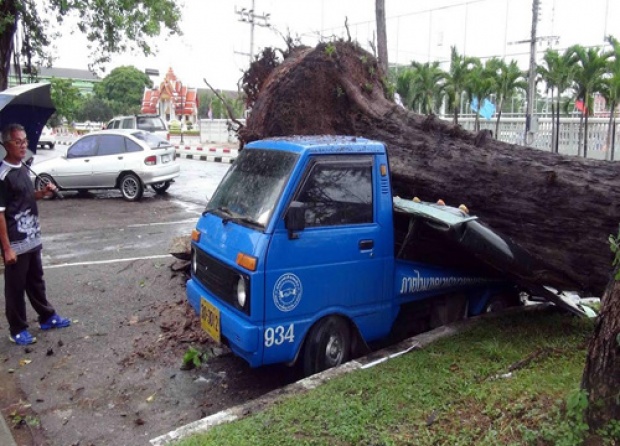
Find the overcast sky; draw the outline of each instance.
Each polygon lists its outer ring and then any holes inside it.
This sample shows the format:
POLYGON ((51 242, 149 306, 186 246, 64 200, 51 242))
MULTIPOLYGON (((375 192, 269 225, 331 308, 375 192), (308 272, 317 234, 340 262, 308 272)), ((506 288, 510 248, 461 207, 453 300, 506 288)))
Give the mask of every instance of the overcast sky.
MULTIPOLYGON (((431 60, 443 61, 446 70, 451 46, 455 45, 460 53, 483 58, 494 56, 516 59, 523 69, 527 68, 529 57, 529 41, 531 29, 532 0, 386 0, 389 63, 408 64, 413 60, 424 62, 431 60)), ((108 69, 123 65, 132 65, 142 70, 147 68, 158 69, 161 77, 152 78, 157 84, 171 66, 182 83, 190 87, 206 87, 201 79, 205 78, 217 89, 235 89, 244 69, 248 67, 252 27, 235 11, 252 9, 252 0, 182 0, 182 37, 155 39, 159 54, 148 58, 136 54, 114 55, 108 69)), ((314 46, 322 35, 324 39, 330 36, 346 37, 344 23, 347 18, 352 37, 368 49, 375 31, 375 0, 254 0, 254 13, 260 16, 269 15, 269 27, 255 26, 253 51, 255 55, 265 46, 283 47, 282 33, 301 38, 303 43, 314 46)), ((560 50, 577 43, 587 46, 603 45, 605 34, 611 34, 620 39, 620 0, 539 0, 542 7, 537 36, 550 38, 540 42, 538 47, 541 52, 551 45, 560 50)), ((57 42, 55 67, 87 69, 88 60, 85 39, 78 35, 66 35, 57 42)), ((261 19, 256 19, 256 23, 266 23, 261 19)))

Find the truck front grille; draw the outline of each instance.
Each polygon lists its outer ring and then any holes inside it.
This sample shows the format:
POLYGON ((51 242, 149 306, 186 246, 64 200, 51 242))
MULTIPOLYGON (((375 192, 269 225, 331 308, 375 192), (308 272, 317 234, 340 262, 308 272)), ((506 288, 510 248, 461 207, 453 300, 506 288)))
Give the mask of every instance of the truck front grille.
MULTIPOLYGON (((192 246, 196 253, 196 271, 194 275, 197 280, 209 291, 218 298, 243 312, 249 315, 249 295, 245 306, 245 307, 239 306, 237 298, 237 283, 240 276, 239 272, 214 258, 195 246, 192 246)), ((246 284, 246 292, 249 294, 249 280, 245 276, 246 284)))

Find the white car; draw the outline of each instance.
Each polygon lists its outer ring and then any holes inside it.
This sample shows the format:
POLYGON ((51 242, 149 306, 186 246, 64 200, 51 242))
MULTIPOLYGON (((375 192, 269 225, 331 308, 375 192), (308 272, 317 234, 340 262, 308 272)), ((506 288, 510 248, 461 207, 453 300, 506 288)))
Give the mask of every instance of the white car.
POLYGON ((173 180, 180 175, 180 166, 176 159, 175 148, 167 141, 151 133, 139 130, 105 130, 90 133, 78 138, 67 150, 66 155, 33 165, 32 169, 39 176, 35 180, 35 188, 40 190, 46 182, 53 182, 61 190, 74 190, 83 191, 99 189, 120 189, 123 198, 129 201, 137 201, 141 199, 146 186, 150 186, 159 194, 165 193, 173 180))
POLYGON ((38 147, 42 148, 53 149, 55 145, 56 140, 56 136, 54 131, 50 127, 46 126, 42 130, 42 131, 38 141, 38 147))

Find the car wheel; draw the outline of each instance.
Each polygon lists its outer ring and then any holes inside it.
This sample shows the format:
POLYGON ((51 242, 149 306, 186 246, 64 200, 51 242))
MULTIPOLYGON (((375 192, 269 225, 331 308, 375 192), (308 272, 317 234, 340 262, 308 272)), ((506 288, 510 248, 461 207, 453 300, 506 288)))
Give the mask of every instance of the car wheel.
POLYGON ((170 181, 166 181, 164 182, 154 183, 150 185, 157 194, 162 194, 166 192, 169 188, 171 184, 171 182, 170 181))
POLYGON ((50 183, 56 185, 56 183, 54 180, 50 175, 46 174, 40 174, 35 180, 35 190, 42 190, 45 186, 46 185, 50 183))
POLYGON ((351 349, 351 344, 350 329, 348 323, 342 318, 335 316, 330 316, 318 322, 311 330, 306 340, 304 349, 303 360, 303 371, 305 376, 309 376, 330 368, 335 367, 346 362, 350 359, 351 349))
POLYGON ((125 200, 130 201, 139 201, 142 197, 144 191, 144 187, 139 177, 132 173, 130 173, 123 176, 120 181, 120 190, 122 195, 125 200))

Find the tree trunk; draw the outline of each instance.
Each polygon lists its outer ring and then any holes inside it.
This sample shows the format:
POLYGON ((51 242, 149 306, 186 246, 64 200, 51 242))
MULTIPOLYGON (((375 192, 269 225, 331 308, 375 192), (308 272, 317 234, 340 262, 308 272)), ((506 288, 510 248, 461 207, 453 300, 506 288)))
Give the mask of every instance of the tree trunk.
POLYGON ((382 68, 385 75, 388 73, 388 55, 387 42, 386 23, 385 4, 385 0, 376 0, 376 15, 377 37, 378 55, 379 63, 382 68))
POLYGON ((10 72, 11 60, 14 48, 14 42, 13 38, 17 28, 17 9, 15 1, 0 1, 0 17, 3 21, 0 24, 0 91, 5 90, 8 86, 8 76, 10 72), (14 19, 9 20, 10 16, 14 19))
POLYGON ((426 202, 442 199, 449 205, 467 204, 472 213, 563 273, 567 279, 553 279, 547 285, 562 289, 570 287, 600 296, 609 280, 610 256, 607 240, 609 234, 616 232, 620 217, 620 164, 560 155, 483 138, 431 115, 421 116, 397 106, 387 95, 374 58, 354 43, 332 42, 335 47, 333 54, 326 50, 326 44, 320 44, 315 48, 300 48, 294 51, 263 80, 245 127, 238 132, 242 142, 271 137, 292 135, 341 134, 360 136, 384 142, 389 153, 393 193, 404 198, 418 197, 426 202))
POLYGON ((590 429, 596 430, 612 420, 620 420, 620 281, 611 280, 608 285, 603 298, 601 310, 597 320, 594 335, 590 341, 587 358, 582 381, 582 386, 588 393, 589 404, 586 415, 590 429))

